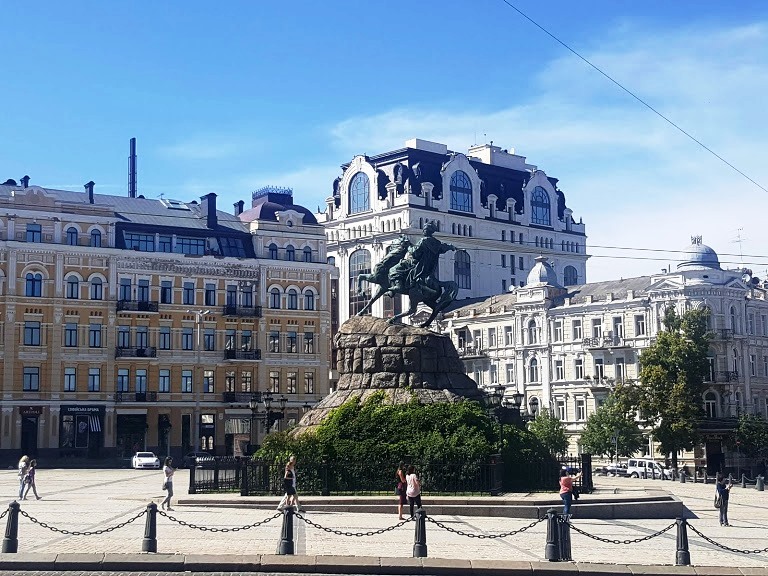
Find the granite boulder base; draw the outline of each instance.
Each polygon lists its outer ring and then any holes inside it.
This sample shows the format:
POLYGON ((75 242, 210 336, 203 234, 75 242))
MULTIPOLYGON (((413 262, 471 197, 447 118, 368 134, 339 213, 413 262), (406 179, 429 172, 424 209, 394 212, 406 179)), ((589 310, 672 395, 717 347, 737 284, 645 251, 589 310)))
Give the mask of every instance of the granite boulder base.
POLYGON ((437 334, 428 329, 398 324, 389 325, 384 319, 365 316, 351 318, 342 325, 335 337, 337 353, 337 371, 339 375, 337 389, 304 415, 299 425, 299 431, 316 426, 333 409, 356 397, 363 401, 376 392, 383 391, 387 402, 392 404, 407 403, 414 397, 421 403, 455 402, 465 398, 480 399, 482 395, 475 382, 465 374, 463 363, 449 337, 437 334))

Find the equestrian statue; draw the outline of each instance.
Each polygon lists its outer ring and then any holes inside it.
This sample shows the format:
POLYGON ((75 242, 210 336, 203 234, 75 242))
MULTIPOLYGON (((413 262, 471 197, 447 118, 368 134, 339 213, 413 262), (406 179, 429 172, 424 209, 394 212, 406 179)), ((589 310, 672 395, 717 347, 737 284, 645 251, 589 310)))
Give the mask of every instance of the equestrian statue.
POLYGON ((435 223, 430 221, 424 225, 422 237, 414 246, 406 235, 401 235, 398 240, 387 248, 387 253, 381 262, 376 265, 371 274, 359 274, 357 280, 357 294, 365 294, 362 284, 365 281, 380 286, 376 292, 357 315, 364 315, 378 299, 385 295, 392 297, 397 294, 408 295, 410 303, 408 310, 392 317, 387 321, 391 324, 401 318, 415 313, 419 303, 423 303, 432 309, 431 315, 420 327, 427 327, 434 320, 438 313, 445 309, 458 295, 458 285, 452 281, 440 281, 435 275, 440 255, 457 249, 452 245, 442 242, 433 236, 437 229, 435 223))

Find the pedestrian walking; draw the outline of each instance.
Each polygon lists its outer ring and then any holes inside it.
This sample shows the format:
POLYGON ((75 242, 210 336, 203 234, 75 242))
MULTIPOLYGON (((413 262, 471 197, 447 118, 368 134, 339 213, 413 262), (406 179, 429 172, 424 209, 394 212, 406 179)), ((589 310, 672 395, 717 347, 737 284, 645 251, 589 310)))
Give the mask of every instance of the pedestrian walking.
POLYGON ((19 500, 23 497, 26 481, 26 477, 29 469, 29 464, 30 460, 27 455, 23 455, 19 461, 18 466, 19 492, 19 500))
POLYGON ((414 504, 418 508, 422 508, 421 493, 421 487, 419 478, 416 472, 415 466, 411 465, 408 468, 406 478, 406 495, 408 500, 410 512, 410 516, 414 517, 414 504))
POLYGON ((300 510, 297 492, 297 479, 295 467, 296 463, 296 455, 291 455, 285 467, 283 482, 284 490, 284 495, 277 507, 277 510, 282 510, 286 506, 295 506, 297 512, 300 510))
POLYGON ((728 517, 728 508, 730 491, 733 485, 732 481, 728 478, 724 477, 723 473, 718 473, 716 479, 716 499, 719 499, 720 506, 719 507, 719 520, 721 526, 729 526, 728 517))
POLYGON ((33 493, 37 500, 41 499, 36 490, 36 485, 35 481, 36 475, 36 460, 32 459, 29 463, 29 467, 26 474, 25 481, 25 488, 23 498, 21 499, 26 500, 30 489, 32 489, 33 493))
POLYGON ((564 505, 562 513, 564 517, 569 518, 571 505, 572 504, 574 491, 573 480, 581 477, 582 473, 580 472, 575 476, 571 476, 566 468, 562 468, 560 473, 560 477, 559 481, 560 489, 559 493, 564 505))
POLYGON ((403 507, 406 502, 407 495, 406 497, 407 484, 405 470, 405 464, 400 461, 396 473, 396 488, 395 492, 398 497, 398 512, 399 520, 404 520, 403 515, 403 507))
POLYGON ((173 495, 173 477, 176 469, 173 466, 173 457, 166 457, 164 461, 164 466, 163 470, 164 476, 163 489, 167 491, 167 494, 165 498, 161 503, 161 509, 166 509, 172 512, 171 503, 171 499, 173 495))

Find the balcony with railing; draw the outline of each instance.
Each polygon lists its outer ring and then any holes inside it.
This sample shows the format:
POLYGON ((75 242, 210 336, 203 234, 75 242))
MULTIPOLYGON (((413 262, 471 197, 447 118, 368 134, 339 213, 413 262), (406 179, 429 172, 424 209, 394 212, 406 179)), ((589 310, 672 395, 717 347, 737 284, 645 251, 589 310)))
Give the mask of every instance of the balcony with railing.
POLYGON ((717 382, 727 382, 738 381, 738 371, 718 371, 716 374, 717 382))
POLYGON ((223 316, 250 317, 254 317, 258 318, 262 317, 262 306, 247 306, 225 305, 223 308, 223 316))
POLYGON ((117 347, 115 350, 115 358, 155 358, 157 355, 157 349, 154 347, 131 348, 125 347, 117 347))
POLYGON ((150 392, 115 392, 115 403, 134 402, 157 402, 157 392, 152 391, 150 392))
POLYGON ((487 357, 487 351, 479 346, 459 346, 457 350, 459 357, 463 358, 482 357, 487 357))
POLYGON ((158 312, 159 306, 158 301, 145 301, 123 300, 118 300, 116 307, 117 312, 158 312))
POLYGON ((733 340, 734 332, 732 329, 722 328, 724 329, 714 330, 713 332, 714 336, 712 337, 716 340, 720 340, 727 341, 733 340))
POLYGON ((609 334, 598 337, 587 337, 583 339, 583 345, 587 348, 614 348, 629 347, 631 346, 630 342, 621 337, 609 334))
POLYGON ((222 402, 232 404, 248 404, 250 400, 254 397, 254 392, 242 392, 226 391, 222 393, 222 402))
POLYGON ((254 349, 252 350, 225 350, 225 360, 261 360, 261 349, 254 349))

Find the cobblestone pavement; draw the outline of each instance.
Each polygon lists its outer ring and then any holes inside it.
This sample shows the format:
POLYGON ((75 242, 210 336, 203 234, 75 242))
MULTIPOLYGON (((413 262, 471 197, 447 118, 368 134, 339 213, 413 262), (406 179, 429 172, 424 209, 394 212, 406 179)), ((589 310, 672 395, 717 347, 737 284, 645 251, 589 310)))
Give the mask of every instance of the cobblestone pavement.
MULTIPOLYGON (((161 471, 125 470, 39 470, 36 477, 41 500, 21 501, 23 513, 57 528, 72 531, 100 531, 132 518, 152 501, 159 504, 163 497, 161 471)), ((175 506, 170 515, 178 520, 208 528, 204 530, 192 529, 160 515, 157 520, 158 552, 177 554, 274 554, 280 538, 281 518, 276 518, 263 526, 247 530, 223 531, 273 517, 275 511, 241 508, 175 506)), ((765 529, 768 524, 768 492, 733 487, 729 513, 732 528, 719 527, 716 509, 712 505, 714 485, 598 477, 594 481, 602 495, 615 492, 623 497, 659 488, 676 494, 688 506, 690 524, 718 542, 738 549, 758 549, 766 547, 765 529)), ((521 534, 495 540, 486 536, 521 528, 531 523, 529 519, 458 516, 435 516, 447 527, 480 536, 473 539, 441 529, 431 522, 427 524, 428 554, 432 558, 540 561, 544 559, 546 521, 521 534)), ((75 536, 53 532, 23 516, 19 518, 19 552, 140 553, 145 517, 117 530, 94 536, 75 536)), ((379 535, 367 537, 344 537, 322 530, 295 519, 296 554, 411 557, 415 524, 411 523, 379 535)), ((674 564, 676 539, 674 528, 655 539, 630 545, 609 544, 572 533, 572 554, 574 561, 604 563, 674 564)), ((648 536, 669 525, 673 520, 580 520, 576 504, 572 524, 600 538, 624 540, 648 536)), ((393 496, 393 515, 304 511, 308 519, 324 527, 349 532, 375 531, 398 524, 393 496)), ((701 566, 768 566, 768 554, 745 555, 722 550, 689 531, 691 562, 701 566)), ((187 495, 188 472, 180 469, 176 475, 176 494, 185 498, 236 500, 237 495, 187 495)), ((15 470, 0 471, 0 490, 11 502, 19 492, 15 470)), ((424 507, 429 512, 429 501, 425 498, 424 507)))

